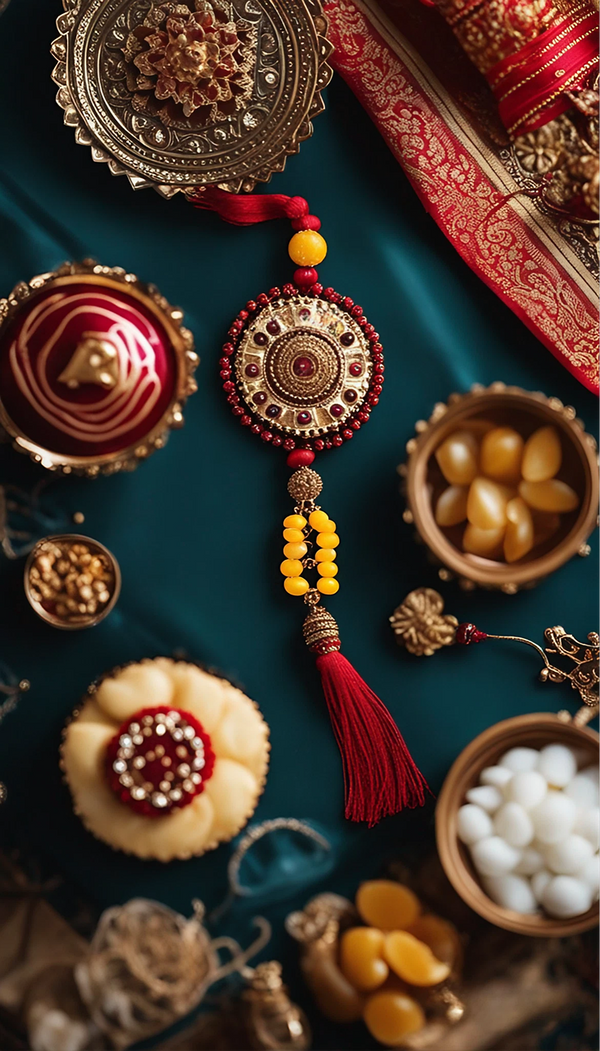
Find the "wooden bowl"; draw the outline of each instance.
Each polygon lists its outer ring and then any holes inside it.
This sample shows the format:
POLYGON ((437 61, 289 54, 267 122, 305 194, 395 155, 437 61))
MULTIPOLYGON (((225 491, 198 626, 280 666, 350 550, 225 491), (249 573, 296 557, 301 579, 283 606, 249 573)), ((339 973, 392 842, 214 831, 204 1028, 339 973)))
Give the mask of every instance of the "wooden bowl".
POLYGON ((452 394, 447 404, 437 403, 429 420, 416 423, 417 436, 407 443, 408 461, 401 471, 406 474, 407 521, 414 522, 419 535, 442 566, 440 577, 447 580, 456 575, 463 586, 493 588, 512 594, 524 587, 531 587, 577 554, 584 555, 590 553, 586 541, 596 525, 598 509, 598 478, 596 442, 585 430, 574 409, 539 392, 529 392, 496 382, 487 389, 477 385, 464 395, 452 394), (559 430, 563 449, 563 461, 557 477, 567 482, 579 494, 580 504, 576 511, 561 515, 561 525, 557 533, 516 563, 508 564, 463 552, 461 547, 462 525, 443 530, 435 523, 434 508, 437 498, 446 485, 434 455, 435 451, 444 439, 467 421, 475 418, 485 418, 501 426, 512 425, 526 439, 539 427, 551 424, 559 430))
POLYGON ((568 919, 556 919, 543 914, 527 915, 500 907, 488 897, 482 887, 466 846, 457 837, 457 811, 465 802, 465 793, 478 784, 481 771, 486 767, 495 765, 501 756, 511 748, 519 746, 540 748, 553 743, 560 743, 570 747, 580 756, 580 767, 598 762, 599 735, 587 727, 561 721, 557 715, 549 713, 532 713, 499 722, 479 735, 461 752, 446 777, 436 806, 436 840, 441 862, 448 878, 460 896, 474 911, 496 926, 522 934, 541 937, 562 937, 581 933, 598 925, 599 909, 597 902, 584 914, 568 919))

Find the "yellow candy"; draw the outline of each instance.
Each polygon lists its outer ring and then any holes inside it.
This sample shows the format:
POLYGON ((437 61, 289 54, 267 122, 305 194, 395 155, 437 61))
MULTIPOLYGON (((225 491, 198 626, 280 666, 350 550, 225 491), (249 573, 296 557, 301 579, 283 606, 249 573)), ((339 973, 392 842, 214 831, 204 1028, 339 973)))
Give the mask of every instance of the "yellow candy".
POLYGON ((442 443, 435 453, 440 469, 448 482, 455 485, 469 485, 477 475, 478 463, 478 443, 476 437, 470 432, 462 430, 453 433, 442 443))
POLYGON ((320 548, 316 553, 314 557, 317 563, 324 562, 331 562, 335 560, 337 556, 336 551, 332 548, 320 548))
POLYGON ((522 474, 524 479, 529 482, 536 482, 545 481, 554 477, 560 468, 562 461, 562 449, 559 434, 554 426, 546 426, 535 431, 528 440, 525 446, 522 464, 522 474))
POLYGON ((486 530, 481 530, 469 523, 466 528, 463 537, 462 545, 464 550, 469 553, 489 558, 498 558, 502 553, 502 544, 505 532, 505 527, 503 526, 498 529, 486 530))
POLYGON ((287 577, 284 581, 284 587, 288 594, 296 596, 303 596, 309 589, 309 584, 307 580, 299 575, 295 577, 287 577))
POLYGON ((480 459, 480 471, 486 476, 500 482, 509 483, 516 483, 520 480, 524 441, 520 434, 512 428, 506 427, 497 427, 484 435, 481 442, 480 459))
POLYGON ((383 952, 386 961, 399 977, 410 984, 422 987, 427 987, 436 985, 445 980, 450 973, 450 967, 436 958, 429 947, 406 931, 393 931, 385 937, 383 952))
POLYGON ((451 485, 443 491, 438 499, 435 511, 435 519, 438 525, 445 527, 449 527, 458 524, 466 519, 467 507, 468 488, 464 487, 451 485))
POLYGON ((308 524, 306 518, 297 514, 293 514, 285 517, 283 524, 285 528, 302 529, 308 524))
POLYGON ((323 510, 314 510, 309 516, 308 522, 310 526, 318 532, 320 531, 324 531, 328 528, 329 522, 329 517, 323 510))
POLYGON ((418 1032, 424 1027, 426 1020, 422 1007, 413 999, 401 992, 389 991, 380 991, 369 997, 364 1009, 363 1019, 372 1036, 380 1043, 389 1047, 398 1047, 407 1035, 418 1032))
POLYGON ((335 548, 340 544, 339 536, 334 533, 328 532, 326 533, 319 533, 316 539, 317 545, 321 548, 335 548))
POLYGON ((389 973, 389 968, 383 957, 385 936, 380 930, 370 927, 356 927, 345 931, 340 940, 340 967, 347 980, 359 991, 367 992, 378 988, 385 980, 389 973))
POLYGON ((319 232, 311 230, 305 230, 296 232, 292 237, 288 246, 289 256, 298 267, 313 267, 319 264, 325 259, 327 252, 327 243, 319 232))
POLYGON ((543 543, 555 534, 559 528, 561 523, 560 516, 556 513, 541 512, 533 510, 532 515, 534 526, 534 546, 543 543))
POLYGON ((438 960, 452 967, 454 966, 461 953, 462 948, 459 935, 455 927, 447 921, 433 914, 419 916, 409 929, 409 933, 428 946, 438 960))
POLYGON ((522 481, 519 486, 519 495, 534 509, 547 512, 566 512, 574 510, 579 504, 579 498, 572 488, 565 483, 556 479, 534 482, 522 481))
POLYGON ((307 545, 304 543, 289 543, 284 546, 283 551, 285 558, 294 560, 303 558, 307 552, 307 545))
POLYGON ((485 530, 497 529, 506 525, 506 505, 509 499, 513 496, 514 492, 495 482, 482 477, 476 477, 470 487, 467 502, 467 516, 470 523, 480 529, 485 530))
POLYGON ((317 570, 321 577, 326 578, 332 578, 338 575, 338 566, 333 562, 323 561, 318 564, 317 570))
POLYGON ((339 583, 331 577, 321 577, 317 583, 317 589, 322 594, 330 596, 336 594, 339 589, 339 583))
POLYGON ((280 570, 283 575, 287 577, 297 577, 301 575, 303 571, 303 566, 301 561, 292 559, 286 559, 280 565, 280 570))
POLYGON ((532 549, 534 542, 534 528, 532 516, 528 506, 521 497, 517 497, 507 503, 506 513, 508 521, 504 541, 504 555, 507 562, 512 563, 525 556, 532 549))
POLYGON ((415 894, 407 887, 394 881, 381 879, 368 881, 360 886, 356 895, 356 906, 363 921, 371 926, 384 930, 405 929, 415 922, 420 912, 420 903, 415 894))
POLYGON ((287 528, 283 532, 283 537, 286 542, 293 542, 298 543, 304 541, 304 534, 301 529, 287 528))

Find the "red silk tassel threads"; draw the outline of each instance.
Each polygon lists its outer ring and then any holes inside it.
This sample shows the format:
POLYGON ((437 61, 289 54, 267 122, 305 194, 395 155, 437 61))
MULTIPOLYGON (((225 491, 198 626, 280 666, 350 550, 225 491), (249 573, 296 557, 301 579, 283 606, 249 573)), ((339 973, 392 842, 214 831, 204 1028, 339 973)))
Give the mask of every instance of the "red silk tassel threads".
POLYGON ((304 638, 310 650, 317 655, 317 664, 334 732, 343 762, 345 793, 345 816, 348 820, 367 823, 370 828, 385 817, 405 809, 424 805, 428 785, 413 760, 400 732, 387 708, 339 650, 341 645, 336 621, 323 607, 317 606, 308 615, 303 625, 304 638))

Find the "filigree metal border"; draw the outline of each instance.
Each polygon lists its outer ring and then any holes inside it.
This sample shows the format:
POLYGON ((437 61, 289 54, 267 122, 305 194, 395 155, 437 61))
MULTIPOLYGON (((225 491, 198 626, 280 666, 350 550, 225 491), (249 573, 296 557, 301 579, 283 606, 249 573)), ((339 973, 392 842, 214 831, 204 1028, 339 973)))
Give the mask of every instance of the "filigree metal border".
POLYGON ((54 271, 33 277, 30 281, 18 283, 7 298, 0 299, 0 332, 28 299, 59 278, 82 275, 94 275, 109 284, 122 285, 137 292, 152 303, 159 314, 172 342, 178 364, 175 388, 171 402, 163 416, 144 439, 123 450, 93 458, 69 456, 53 452, 27 438, 13 421, 0 400, 0 426, 12 440, 14 449, 29 455, 32 460, 47 469, 61 473, 94 477, 133 470, 153 452, 166 444, 170 430, 183 427, 183 410, 187 397, 198 389, 193 375, 199 362, 191 331, 183 326, 183 313, 180 308, 171 306, 154 285, 144 283, 123 268, 103 266, 91 258, 80 262, 64 263, 54 271))

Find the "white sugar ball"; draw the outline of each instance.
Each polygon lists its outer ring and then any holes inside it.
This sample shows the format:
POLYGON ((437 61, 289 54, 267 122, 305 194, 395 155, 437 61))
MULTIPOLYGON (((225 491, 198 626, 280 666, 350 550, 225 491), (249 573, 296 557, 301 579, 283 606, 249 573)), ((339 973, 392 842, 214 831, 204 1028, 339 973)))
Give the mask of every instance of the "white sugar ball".
POLYGON ((542 802, 529 812, 533 823, 536 836, 543 844, 555 843, 565 838, 572 830, 576 817, 577 809, 573 801, 560 792, 549 792, 542 802))
POLYGON ((545 889, 553 878, 553 875, 546 869, 542 869, 534 874, 531 879, 531 885, 532 891, 537 901, 540 902, 543 896, 545 889))
POLYGON ((521 857, 521 852, 507 843, 500 836, 490 836, 478 841, 472 848, 472 857, 474 865, 481 874, 487 876, 499 876, 511 871, 518 863, 521 857))
POLYGON ((534 749, 526 747, 517 747, 508 751, 499 761, 500 766, 516 773, 531 771, 537 768, 539 756, 539 752, 534 749))
POLYGON ((598 807, 599 797, 598 786, 592 778, 583 773, 578 773, 565 788, 565 794, 575 802, 578 807, 587 809, 594 807, 598 807))
POLYGON ((481 807, 489 813, 493 813, 500 807, 504 800, 502 795, 499 789, 491 785, 481 785, 467 791, 466 798, 469 802, 477 805, 481 807))
POLYGON ((532 876, 542 870, 545 866, 545 860, 543 855, 535 848, 530 846, 524 850, 520 861, 515 868, 515 873, 519 875, 532 876))
POLYGON ((506 786, 505 791, 506 798, 519 804, 527 810, 536 806, 543 800, 547 793, 547 783, 544 777, 537 771, 525 771, 527 772, 516 773, 506 786))
POLYGON ((558 744, 551 744, 540 750, 538 767, 539 771, 546 779, 549 784, 558 787, 565 787, 574 777, 577 771, 577 763, 573 752, 568 747, 558 744))
POLYGON ((578 810, 573 828, 573 832, 589 840, 594 850, 598 850, 600 843, 600 811, 597 807, 585 810, 585 809, 578 810))
POLYGON ((576 878, 582 881, 589 886, 592 892, 592 901, 598 900, 600 883, 600 857, 595 853, 576 874, 576 878))
POLYGON ((460 840, 466 844, 473 844, 482 839, 491 836, 493 831, 492 822, 487 812, 480 807, 473 804, 465 804, 458 810, 457 819, 457 833, 460 840))
POLYGON ((592 765, 583 769, 579 772, 581 776, 589 777, 597 787, 600 780, 600 769, 598 765, 592 765))
POLYGON ((541 901, 544 907, 551 916, 558 918, 570 918, 586 912, 592 904, 592 892, 589 886, 581 880, 567 875, 559 875, 551 879, 544 890, 541 901))
POLYGON ((593 849, 591 843, 580 835, 572 834, 564 839, 547 847, 545 854, 548 867, 555 873, 571 875, 577 872, 593 856, 593 849))
POLYGON ((511 769, 501 766, 488 767, 483 769, 480 775, 480 781, 482 785, 489 785, 501 789, 510 781, 513 775, 511 769))
POLYGON ((534 913, 537 909, 537 903, 528 880, 518 875, 507 874, 496 877, 489 877, 484 880, 484 888, 492 900, 502 907, 521 913, 534 913))
POLYGON ((534 831, 533 824, 526 810, 516 802, 507 802, 497 812, 494 819, 494 831, 513 847, 526 847, 534 837, 534 831))

